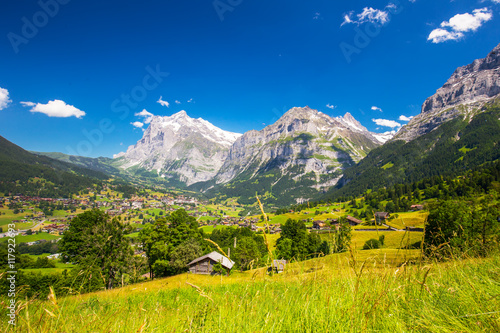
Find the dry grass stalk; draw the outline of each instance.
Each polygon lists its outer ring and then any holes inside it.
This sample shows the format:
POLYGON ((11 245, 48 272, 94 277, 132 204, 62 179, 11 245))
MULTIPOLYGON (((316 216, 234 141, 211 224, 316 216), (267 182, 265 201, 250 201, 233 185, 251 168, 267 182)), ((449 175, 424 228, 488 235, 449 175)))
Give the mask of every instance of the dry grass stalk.
MULTIPOLYGON (((271 232, 270 231, 267 215, 264 210, 263 206, 259 198, 256 195, 257 202, 258 200, 259 207, 262 213, 263 214, 267 229, 267 233, 271 232)), ((273 261, 273 257, 272 253, 266 233, 264 233, 264 237, 266 246, 269 254, 269 257, 272 264, 273 261)))

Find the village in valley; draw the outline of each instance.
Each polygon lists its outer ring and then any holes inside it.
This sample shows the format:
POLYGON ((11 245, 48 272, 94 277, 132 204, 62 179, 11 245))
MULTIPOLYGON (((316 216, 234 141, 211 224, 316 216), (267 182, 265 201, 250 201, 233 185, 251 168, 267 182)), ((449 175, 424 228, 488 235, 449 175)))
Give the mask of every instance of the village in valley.
MULTIPOLYGON (((354 231, 353 238, 354 245, 361 249, 366 240, 379 237, 379 233, 392 232, 388 236, 389 243, 396 247, 407 234, 407 230, 412 232, 411 236, 407 236, 412 243, 421 239, 426 216, 423 205, 412 205, 410 211, 393 214, 385 212, 374 212, 373 218, 359 218, 360 210, 352 207, 352 202, 315 204, 309 208, 307 203, 298 210, 289 209, 270 212, 265 216, 258 213, 257 203, 252 208, 239 205, 235 199, 230 199, 220 204, 181 192, 161 192, 143 189, 133 194, 125 194, 117 191, 113 184, 106 184, 100 189, 90 188, 70 198, 45 198, 7 194, 0 198, 0 226, 4 229, 0 235, 0 241, 8 236, 5 229, 8 223, 18 229, 17 242, 31 247, 49 242, 55 244, 60 240, 69 227, 73 218, 77 215, 92 209, 97 209, 120 221, 127 226, 127 236, 133 243, 135 255, 145 256, 137 237, 144 226, 165 217, 182 208, 190 216, 194 217, 205 234, 209 234, 218 228, 247 228, 258 234, 267 233, 274 248, 282 230, 282 226, 289 218, 303 222, 310 233, 318 233, 324 238, 333 231, 339 230, 339 219, 345 220, 354 231)), ((55 260, 59 259, 60 253, 44 253, 33 257, 44 257, 55 260)), ((59 271, 73 267, 68 262, 55 265, 59 271)))

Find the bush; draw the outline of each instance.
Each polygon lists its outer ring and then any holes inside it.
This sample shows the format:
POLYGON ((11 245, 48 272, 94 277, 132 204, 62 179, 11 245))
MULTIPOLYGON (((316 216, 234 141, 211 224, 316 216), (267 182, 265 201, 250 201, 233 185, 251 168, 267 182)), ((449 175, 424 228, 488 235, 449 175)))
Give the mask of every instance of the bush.
POLYGON ((379 249, 381 246, 381 244, 379 240, 375 239, 371 239, 367 241, 366 241, 363 247, 363 250, 375 249, 379 249))

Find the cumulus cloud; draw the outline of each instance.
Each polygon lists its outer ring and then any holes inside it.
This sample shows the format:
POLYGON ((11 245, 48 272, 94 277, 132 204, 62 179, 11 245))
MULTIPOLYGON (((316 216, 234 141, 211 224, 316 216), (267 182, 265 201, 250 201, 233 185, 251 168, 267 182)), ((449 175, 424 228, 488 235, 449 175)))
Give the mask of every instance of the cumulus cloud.
POLYGON ((376 123, 379 126, 393 128, 402 127, 402 125, 396 121, 384 119, 372 119, 372 121, 376 123))
POLYGON ((492 19, 493 15, 491 11, 487 8, 480 9, 473 10, 473 14, 468 13, 455 15, 447 22, 442 22, 440 27, 450 27, 452 30, 460 32, 475 31, 484 23, 492 19))
POLYGON ((142 121, 146 124, 149 124, 154 116, 153 114, 149 112, 145 109, 144 108, 141 112, 137 113, 135 113, 135 116, 142 117, 144 118, 144 121, 142 121))
POLYGON ((482 8, 480 9, 475 9, 472 13, 458 14, 452 17, 449 21, 445 21, 440 24, 440 28, 435 29, 428 35, 428 40, 434 43, 441 43, 450 40, 457 40, 465 37, 464 33, 477 31, 484 23, 489 21, 493 18, 493 14, 491 10, 487 8, 482 8))
POLYGON ((2 110, 4 109, 12 102, 9 97, 9 93, 7 89, 1 88, 0 89, 0 110, 2 110))
POLYGON ((57 117, 62 118, 75 117, 80 119, 87 114, 85 112, 71 105, 66 104, 63 100, 54 100, 49 102, 46 104, 37 103, 29 102, 21 102, 22 105, 26 107, 31 107, 30 112, 37 113, 41 113, 45 114, 50 117, 57 117))
POLYGON ((382 112, 384 111, 380 108, 375 106, 372 106, 371 109, 373 111, 378 111, 382 112))
POLYGON ((460 32, 451 32, 447 30, 438 28, 438 29, 433 30, 428 37, 428 40, 435 44, 444 42, 450 40, 456 40, 460 39, 464 37, 464 34, 460 32))
POLYGON ((326 107, 331 109, 335 109, 337 106, 329 104, 327 104, 326 107))
POLYGON ((137 121, 135 122, 130 123, 135 127, 138 128, 143 128, 144 124, 144 123, 137 121))
POLYGON ((178 100, 175 100, 176 105, 177 104, 181 104, 182 103, 178 100))
POLYGON ((313 17, 314 20, 318 20, 321 16, 321 13, 317 12, 316 12, 313 17))
POLYGON ((408 117, 403 115, 402 114, 399 118, 400 121, 409 122, 413 117, 414 116, 408 117))
POLYGON ((168 107, 169 107, 170 103, 169 105, 169 102, 162 100, 162 96, 160 96, 159 100, 156 102, 163 106, 168 107))
POLYGON ((189 103, 194 103, 194 102, 193 98, 191 98, 186 102, 189 103))

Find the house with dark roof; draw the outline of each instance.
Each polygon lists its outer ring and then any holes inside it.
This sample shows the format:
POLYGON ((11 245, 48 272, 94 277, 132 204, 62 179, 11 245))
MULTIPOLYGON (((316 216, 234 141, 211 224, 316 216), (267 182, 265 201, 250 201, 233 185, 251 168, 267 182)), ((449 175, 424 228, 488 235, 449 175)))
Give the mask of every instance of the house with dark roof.
POLYGON ((189 272, 195 274, 201 274, 210 275, 215 274, 214 270, 214 266, 219 263, 229 272, 232 268, 234 266, 234 262, 228 258, 219 253, 215 251, 203 256, 198 258, 194 260, 188 264, 189 272))
POLYGON ((355 218, 349 215, 349 216, 346 217, 346 219, 351 226, 356 226, 362 223, 363 223, 363 221, 355 218))
POLYGON ((376 211, 375 216, 377 219, 378 220, 384 220, 389 218, 390 216, 391 215, 387 212, 377 212, 376 211))

